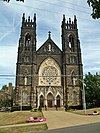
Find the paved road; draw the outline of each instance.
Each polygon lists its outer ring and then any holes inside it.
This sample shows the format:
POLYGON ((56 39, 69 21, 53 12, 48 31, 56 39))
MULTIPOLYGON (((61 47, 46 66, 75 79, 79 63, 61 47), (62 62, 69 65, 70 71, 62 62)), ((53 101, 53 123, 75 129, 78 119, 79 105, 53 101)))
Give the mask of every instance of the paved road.
POLYGON ((63 111, 43 111, 44 116, 47 118, 47 122, 48 128, 49 130, 54 129, 68 127, 82 125, 94 123, 100 122, 100 115, 92 116, 79 115, 63 111))
POLYGON ((51 130, 39 132, 32 132, 35 133, 100 133, 100 123, 95 123, 97 124, 90 124, 79 126, 70 127, 58 129, 51 130))

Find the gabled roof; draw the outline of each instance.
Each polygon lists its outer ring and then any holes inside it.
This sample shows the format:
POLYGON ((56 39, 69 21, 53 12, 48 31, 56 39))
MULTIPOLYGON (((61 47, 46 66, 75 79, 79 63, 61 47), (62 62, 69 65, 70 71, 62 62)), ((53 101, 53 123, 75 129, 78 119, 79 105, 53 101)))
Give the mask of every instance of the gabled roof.
POLYGON ((45 52, 49 53, 53 54, 51 53, 57 54, 55 53, 59 54, 63 53, 62 52, 60 49, 54 42, 51 38, 50 35, 48 38, 44 43, 37 51, 37 53, 47 53, 45 52))

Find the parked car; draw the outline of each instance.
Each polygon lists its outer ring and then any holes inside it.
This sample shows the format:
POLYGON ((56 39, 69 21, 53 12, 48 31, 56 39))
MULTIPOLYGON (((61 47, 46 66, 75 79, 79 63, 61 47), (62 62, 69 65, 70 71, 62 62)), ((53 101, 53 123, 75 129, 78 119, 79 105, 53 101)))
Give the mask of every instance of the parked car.
POLYGON ((46 121, 46 118, 38 118, 34 117, 33 119, 33 117, 29 117, 26 121, 27 122, 42 122, 46 121))

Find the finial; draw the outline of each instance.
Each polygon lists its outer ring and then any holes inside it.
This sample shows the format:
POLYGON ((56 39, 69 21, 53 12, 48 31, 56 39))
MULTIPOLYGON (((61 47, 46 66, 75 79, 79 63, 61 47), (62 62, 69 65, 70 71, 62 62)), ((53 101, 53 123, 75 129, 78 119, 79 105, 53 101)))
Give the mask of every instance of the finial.
POLYGON ((25 13, 23 13, 22 21, 24 22, 25 20, 25 13))
POLYGON ((36 12, 34 15, 34 22, 36 22, 36 12))
POLYGON ((48 34, 48 38, 51 38, 51 32, 49 30, 48 34))
POLYGON ((28 22, 30 22, 30 15, 28 18, 28 22))
POLYGON ((69 23, 71 23, 71 18, 69 18, 69 23))
POLYGON ((67 20, 65 18, 65 14, 63 14, 63 21, 67 20))
POLYGON ((74 23, 77 23, 76 15, 74 15, 74 23))

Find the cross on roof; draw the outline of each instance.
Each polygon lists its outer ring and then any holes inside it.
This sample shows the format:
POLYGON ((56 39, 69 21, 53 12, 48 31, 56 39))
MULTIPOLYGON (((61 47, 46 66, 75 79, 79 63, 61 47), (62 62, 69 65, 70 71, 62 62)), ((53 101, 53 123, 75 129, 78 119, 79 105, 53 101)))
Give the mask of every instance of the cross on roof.
POLYGON ((51 38, 51 32, 49 31, 48 33, 48 37, 51 38))

